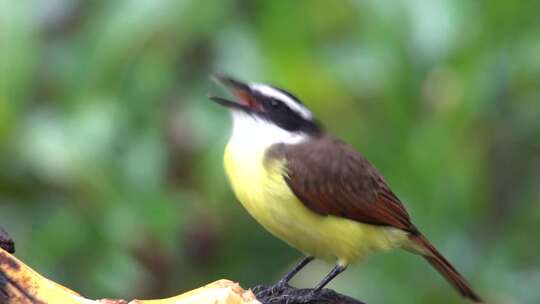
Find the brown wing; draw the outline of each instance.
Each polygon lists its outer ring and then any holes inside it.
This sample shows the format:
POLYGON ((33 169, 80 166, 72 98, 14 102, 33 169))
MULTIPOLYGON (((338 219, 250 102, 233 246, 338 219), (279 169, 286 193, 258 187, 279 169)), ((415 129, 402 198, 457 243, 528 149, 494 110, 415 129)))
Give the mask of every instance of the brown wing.
POLYGON ((404 206, 396 196, 389 188, 382 177, 370 163, 356 151, 338 139, 326 135, 305 143, 294 145, 280 145, 273 147, 268 157, 285 157, 288 173, 285 179, 291 189, 298 197, 304 205, 319 214, 339 216, 368 224, 390 226, 414 233, 417 232, 404 206))

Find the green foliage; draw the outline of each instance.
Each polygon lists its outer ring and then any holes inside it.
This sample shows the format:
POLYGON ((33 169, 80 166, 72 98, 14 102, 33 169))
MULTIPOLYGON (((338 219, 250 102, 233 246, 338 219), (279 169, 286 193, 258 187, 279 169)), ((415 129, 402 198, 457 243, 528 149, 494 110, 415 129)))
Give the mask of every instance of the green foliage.
MULTIPOLYGON (((46 0, 38 1, 3 1, 0 5, 0 224, 17 240, 18 256, 41 272, 91 297, 154 297, 170 295, 221 278, 238 279, 244 287, 276 280, 300 255, 262 230, 235 201, 225 179, 220 160, 230 125, 227 114, 206 99, 209 92, 222 92, 208 81, 210 73, 222 71, 248 81, 268 82, 293 90, 331 130, 362 151, 378 167, 408 207, 416 223, 471 281, 479 293, 494 303, 538 303, 540 299, 540 243, 537 238, 540 209, 540 6, 532 2, 449 0, 425 1, 171 1, 112 1, 46 0)), ((370 303, 456 303, 458 295, 425 263, 412 255, 396 252, 375 256, 339 277, 331 287, 370 303)), ((331 267, 321 263, 309 267, 293 283, 303 287, 315 284, 331 267)))

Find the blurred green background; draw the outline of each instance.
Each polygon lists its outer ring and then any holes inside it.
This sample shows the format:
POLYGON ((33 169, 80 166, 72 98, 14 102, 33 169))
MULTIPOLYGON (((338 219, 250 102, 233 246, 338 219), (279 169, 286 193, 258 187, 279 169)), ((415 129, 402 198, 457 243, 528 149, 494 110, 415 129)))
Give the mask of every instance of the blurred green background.
MULTIPOLYGON (((222 152, 230 131, 230 120, 226 111, 207 100, 208 93, 226 94, 208 79, 217 70, 245 80, 271 83, 294 91, 332 131, 363 152, 376 165, 408 207, 416 223, 490 303, 540 303, 540 85, 540 2, 444 0, 362 1, 174 1, 170 0, 92 1, 68 0, 18 1, 3 0, 0 5, 0 223, 17 242, 17 256, 47 276, 90 297, 151 298, 169 296, 221 278, 237 280, 245 287, 276 281, 301 255, 264 231, 238 204, 227 184, 222 167, 222 152)), ((348 270, 331 284, 332 288, 370 303, 457 303, 460 297, 421 258, 399 251, 377 255, 348 270)), ((321 262, 311 265, 292 282, 295 286, 313 287, 332 267, 321 262)))

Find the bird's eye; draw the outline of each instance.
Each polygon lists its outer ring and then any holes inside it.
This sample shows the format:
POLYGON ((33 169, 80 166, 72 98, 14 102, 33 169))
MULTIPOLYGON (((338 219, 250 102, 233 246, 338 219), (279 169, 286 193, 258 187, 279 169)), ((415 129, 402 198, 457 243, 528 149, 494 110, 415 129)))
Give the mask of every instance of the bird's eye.
POLYGON ((274 99, 271 99, 270 101, 270 105, 274 108, 279 108, 281 104, 280 102, 274 99))

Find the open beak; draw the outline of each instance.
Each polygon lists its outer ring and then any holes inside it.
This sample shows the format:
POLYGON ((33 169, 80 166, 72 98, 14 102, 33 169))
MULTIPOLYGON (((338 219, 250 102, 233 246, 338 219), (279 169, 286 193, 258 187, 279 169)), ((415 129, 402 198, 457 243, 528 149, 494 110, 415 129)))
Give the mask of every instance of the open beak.
POLYGON ((232 101, 221 97, 213 96, 208 97, 215 102, 223 106, 235 109, 240 109, 248 112, 261 111, 261 105, 254 97, 249 86, 248 85, 230 77, 220 74, 213 74, 212 79, 229 90, 236 99, 236 101, 232 101))

